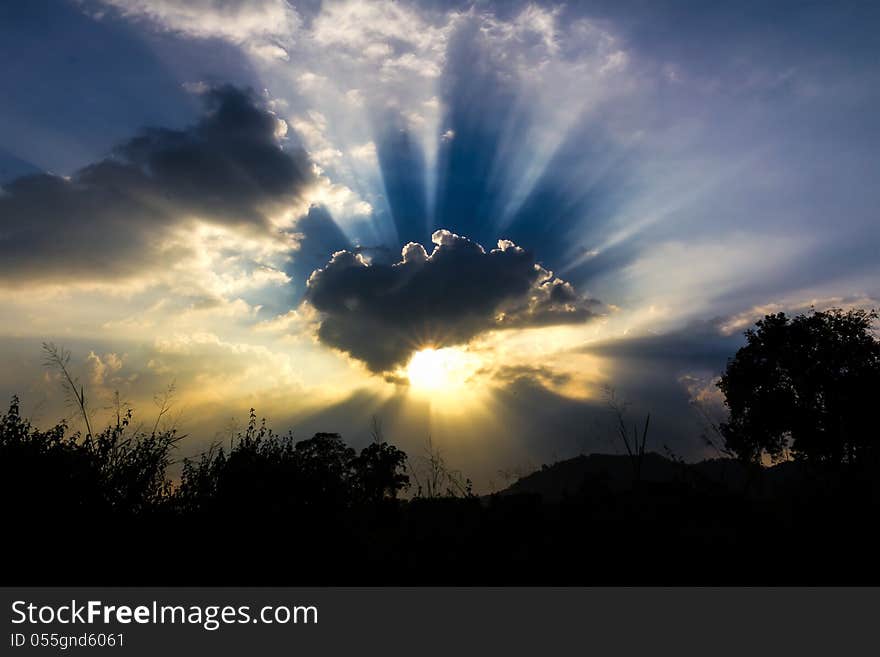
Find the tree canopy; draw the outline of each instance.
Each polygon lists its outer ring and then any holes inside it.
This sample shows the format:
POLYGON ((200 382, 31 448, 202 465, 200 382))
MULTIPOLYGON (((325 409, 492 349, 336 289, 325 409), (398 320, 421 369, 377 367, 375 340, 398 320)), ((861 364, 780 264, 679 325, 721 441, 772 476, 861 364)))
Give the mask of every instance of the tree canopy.
POLYGON ((721 428, 727 447, 744 461, 759 462, 765 455, 775 461, 790 456, 836 467, 876 458, 878 432, 874 406, 880 386, 880 343, 872 331, 872 324, 878 318, 876 311, 832 309, 789 317, 782 313, 768 315, 745 333, 747 342, 728 363, 726 370, 718 384, 725 396, 730 415, 721 428))

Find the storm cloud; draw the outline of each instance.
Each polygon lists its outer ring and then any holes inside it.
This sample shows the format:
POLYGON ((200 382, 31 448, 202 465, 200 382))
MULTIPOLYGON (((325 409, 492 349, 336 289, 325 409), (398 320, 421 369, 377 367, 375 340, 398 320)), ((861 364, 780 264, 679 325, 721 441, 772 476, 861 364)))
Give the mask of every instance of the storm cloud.
POLYGON ((349 251, 337 251, 326 266, 313 272, 309 279, 306 299, 322 316, 317 336, 322 343, 341 350, 362 361, 374 372, 388 371, 404 363, 412 352, 425 347, 441 347, 465 343, 479 334, 493 329, 520 328, 582 322, 596 315, 598 302, 579 295, 571 285, 537 263, 532 253, 507 240, 499 240, 498 247, 487 252, 477 243, 446 230, 438 230, 432 235, 433 251, 429 255, 422 245, 410 242, 402 250, 401 260, 393 264, 371 263, 360 254, 349 251))
POLYGON ((5 185, 0 196, 0 276, 8 280, 17 279, 64 281, 133 276, 147 268, 167 265, 187 256, 187 245, 169 243, 168 236, 174 227, 194 218, 217 225, 244 227, 264 232, 273 230, 269 215, 297 200, 315 177, 308 156, 300 146, 283 149, 278 143, 287 126, 263 106, 253 93, 226 86, 207 90, 202 95, 204 114, 194 126, 181 130, 150 128, 116 148, 109 158, 83 168, 68 178, 44 173, 19 178, 5 185))

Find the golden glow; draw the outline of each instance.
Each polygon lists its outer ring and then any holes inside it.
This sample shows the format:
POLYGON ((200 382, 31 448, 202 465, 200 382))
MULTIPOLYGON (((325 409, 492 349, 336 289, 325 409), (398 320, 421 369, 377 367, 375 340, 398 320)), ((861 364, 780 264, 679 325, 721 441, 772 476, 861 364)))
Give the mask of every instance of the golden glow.
POLYGON ((406 374, 412 388, 417 391, 435 393, 446 393, 464 386, 467 381, 477 370, 477 361, 474 356, 460 349, 454 348, 445 348, 441 349, 427 348, 415 353, 412 357, 407 367, 406 374))

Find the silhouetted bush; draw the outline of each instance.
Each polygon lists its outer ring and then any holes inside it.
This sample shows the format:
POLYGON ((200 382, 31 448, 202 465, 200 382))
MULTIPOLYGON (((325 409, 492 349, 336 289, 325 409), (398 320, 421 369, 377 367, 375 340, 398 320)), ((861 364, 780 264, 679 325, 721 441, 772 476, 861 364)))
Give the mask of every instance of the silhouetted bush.
POLYGON ((72 508, 81 514, 92 516, 108 512, 142 513, 157 508, 168 500, 173 491, 165 473, 170 461, 170 451, 178 439, 174 431, 146 433, 130 432, 130 411, 117 426, 109 427, 97 435, 69 434, 65 423, 60 423, 46 431, 38 430, 20 416, 19 401, 14 397, 7 412, 0 419, 0 477, 3 503, 15 514, 25 516, 40 514, 50 517, 62 516, 72 508))
POLYGON ((293 434, 278 435, 266 426, 265 419, 259 422, 252 408, 247 428, 236 435, 228 455, 222 447, 214 447, 197 459, 184 461, 180 484, 175 495, 180 510, 271 514, 285 512, 335 512, 363 503, 376 504, 386 499, 396 499, 400 491, 408 487, 409 479, 405 473, 406 453, 384 442, 370 444, 358 454, 344 443, 338 433, 318 433, 308 440, 295 441, 293 434))
POLYGON ((20 416, 19 398, 13 397, 7 412, 0 417, 0 481, 3 509, 7 516, 27 518, 38 514, 47 518, 62 517, 70 513, 91 514, 105 507, 106 496, 102 486, 100 464, 76 440, 76 436, 68 436, 66 424, 60 423, 46 431, 40 431, 20 416))

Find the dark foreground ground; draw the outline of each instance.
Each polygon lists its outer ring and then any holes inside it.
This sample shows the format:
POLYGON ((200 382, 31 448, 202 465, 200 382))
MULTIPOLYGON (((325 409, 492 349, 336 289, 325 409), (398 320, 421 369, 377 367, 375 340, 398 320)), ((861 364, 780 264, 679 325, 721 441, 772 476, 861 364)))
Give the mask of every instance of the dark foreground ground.
POLYGON ((551 585, 880 584, 877 529, 878 488, 875 477, 865 473, 818 473, 796 463, 752 473, 729 459, 686 465, 647 453, 638 483, 625 457, 593 455, 562 462, 526 477, 504 492, 488 497, 454 497, 392 501, 346 509, 228 506, 220 510, 183 513, 168 508, 139 513, 34 512, 25 490, 3 502, 4 584, 151 585, 551 585))

